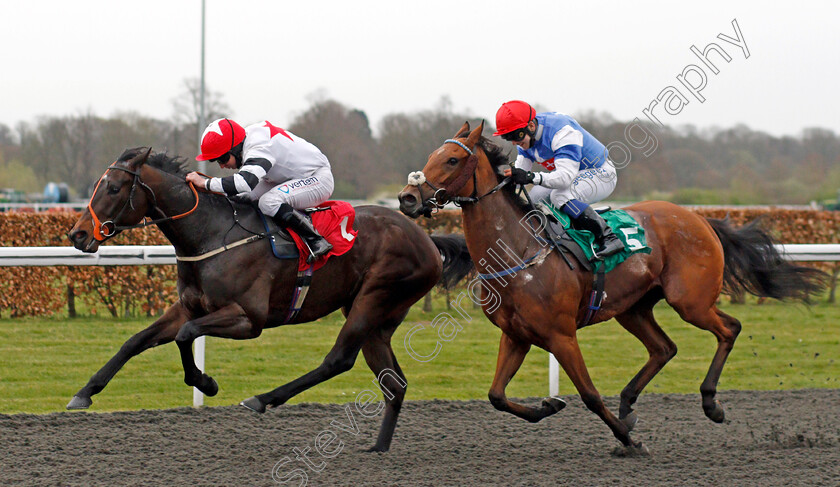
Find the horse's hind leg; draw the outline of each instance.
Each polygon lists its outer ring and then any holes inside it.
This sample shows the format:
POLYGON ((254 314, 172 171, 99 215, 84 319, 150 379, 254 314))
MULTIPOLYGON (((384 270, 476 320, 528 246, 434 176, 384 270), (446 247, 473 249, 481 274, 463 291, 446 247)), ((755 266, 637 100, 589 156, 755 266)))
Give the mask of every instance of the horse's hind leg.
POLYGON ((173 341, 183 323, 188 319, 186 312, 179 302, 169 307, 163 315, 151 325, 133 336, 123 344, 119 351, 96 373, 91 377, 86 385, 76 393, 67 406, 67 409, 85 409, 92 404, 91 396, 100 392, 123 366, 130 359, 147 349, 173 341))
POLYGON ((393 328, 389 330, 380 330, 372 336, 362 347, 362 351, 368 365, 376 376, 382 390, 386 405, 384 415, 377 440, 376 445, 369 450, 383 452, 389 450, 392 439, 406 391, 407 383, 405 376, 398 364, 390 343, 391 336, 393 332, 393 328))
POLYGON ((302 376, 267 393, 257 395, 242 401, 241 405, 256 412, 263 413, 268 405, 275 407, 283 404, 296 395, 316 385, 351 369, 354 363, 369 330, 369 324, 348 320, 330 351, 319 366, 302 376))
POLYGON ((677 352, 677 348, 673 341, 668 337, 655 321, 651 303, 639 303, 635 307, 616 317, 617 321, 627 330, 643 343, 649 354, 649 358, 642 368, 625 387, 621 393, 621 402, 619 412, 619 418, 632 430, 636 422, 636 416, 632 408, 642 391, 653 378, 677 352))
POLYGON ((741 329, 741 325, 738 320, 722 312, 714 305, 704 310, 700 309, 685 308, 674 306, 682 318, 682 319, 698 327, 709 331, 714 334, 718 342, 717 349, 706 376, 700 387, 704 412, 708 418, 715 422, 720 423, 725 420, 725 412, 723 407, 715 398, 717 385, 726 361, 734 345, 736 339, 741 329))
POLYGON ((725 411, 719 402, 715 400, 716 390, 724 365, 734 345, 736 339, 741 329, 741 325, 738 320, 724 313, 715 307, 714 312, 714 319, 709 320, 717 324, 715 328, 711 330, 718 339, 718 347, 709 369, 700 389, 702 397, 704 411, 708 418, 719 423, 723 422, 725 418, 725 411))
POLYGON ((364 297, 357 297, 356 302, 350 310, 346 321, 339 333, 333 346, 319 366, 300 377, 267 393, 257 395, 241 402, 241 405, 256 412, 264 412, 267 406, 280 406, 292 397, 316 385, 351 369, 354 364, 359 352, 374 330, 380 327, 397 326, 408 311, 406 306, 396 310, 391 309, 387 316, 380 316, 386 309, 382 303, 387 303, 388 290, 368 292, 364 297))

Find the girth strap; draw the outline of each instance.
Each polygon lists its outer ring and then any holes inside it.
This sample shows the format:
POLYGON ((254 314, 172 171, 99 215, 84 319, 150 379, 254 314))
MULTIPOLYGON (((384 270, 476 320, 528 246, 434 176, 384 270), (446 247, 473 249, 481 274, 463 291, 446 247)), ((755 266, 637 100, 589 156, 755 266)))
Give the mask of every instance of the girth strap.
POLYGON ((582 327, 590 324, 596 313, 600 310, 605 294, 605 272, 606 264, 602 261, 596 261, 594 264, 596 268, 594 275, 593 287, 586 315, 581 325, 582 327))
POLYGON ((302 307, 311 284, 313 271, 313 266, 309 265, 306 269, 297 273, 295 288, 286 319, 284 320, 284 324, 287 324, 294 319, 302 307))

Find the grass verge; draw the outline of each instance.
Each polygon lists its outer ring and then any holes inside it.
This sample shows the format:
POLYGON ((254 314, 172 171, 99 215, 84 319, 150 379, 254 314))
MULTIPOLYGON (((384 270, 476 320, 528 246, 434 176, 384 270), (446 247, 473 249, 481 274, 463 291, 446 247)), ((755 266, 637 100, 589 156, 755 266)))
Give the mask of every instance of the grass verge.
MULTIPOLYGON (((0 413, 42 413, 63 411, 67 402, 131 335, 148 326, 150 319, 72 318, 0 320, 0 413)), ((723 372, 719 389, 762 390, 840 387, 840 307, 824 304, 809 307, 775 303, 720 306, 743 323, 743 330, 723 372)), ((442 341, 430 323, 447 310, 441 297, 436 299, 434 312, 424 313, 418 303, 393 337, 393 349, 409 381, 407 399, 484 399, 493 378, 500 334, 478 309, 468 308, 469 320, 452 310, 449 315, 462 329, 449 341, 442 341), (416 361, 412 356, 431 355, 440 343, 440 352, 427 362, 416 361), (406 333, 417 327, 411 339, 412 354, 405 347, 406 333)), ((229 405, 286 383, 316 367, 331 347, 343 321, 338 312, 313 323, 266 330, 258 340, 238 341, 209 338, 207 342, 207 371, 220 383, 219 395, 205 400, 207 406, 229 405)), ((105 411, 166 408, 192 405, 192 391, 184 383, 177 346, 169 344, 147 351, 129 361, 102 393, 93 397, 92 411, 105 411)), ((602 395, 617 395, 648 357, 642 345, 613 320, 581 330, 578 336, 591 376, 602 395)), ((714 336, 685 323, 665 304, 656 309, 657 321, 680 349, 677 355, 647 388, 646 392, 697 393, 717 345, 714 336)), ((360 355, 353 370, 313 388, 289 402, 348 402, 364 389, 377 390, 372 375, 360 355)), ((534 347, 506 391, 510 397, 544 396, 548 391, 548 355, 534 347)), ((575 394, 575 389, 561 372, 560 394, 575 394)))

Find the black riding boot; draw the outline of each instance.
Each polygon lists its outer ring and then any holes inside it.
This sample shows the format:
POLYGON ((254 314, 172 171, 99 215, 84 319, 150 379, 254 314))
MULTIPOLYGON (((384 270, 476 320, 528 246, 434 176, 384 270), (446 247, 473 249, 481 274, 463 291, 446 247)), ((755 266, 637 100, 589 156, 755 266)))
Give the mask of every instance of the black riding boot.
POLYGON ((333 247, 314 227, 309 219, 300 212, 284 204, 278 212, 273 218, 282 226, 294 230, 304 241, 310 250, 310 254, 307 258, 307 262, 311 264, 318 258, 328 253, 333 247))
POLYGON ((598 260, 614 254, 624 249, 624 246, 620 239, 614 234, 612 230, 603 218, 592 207, 587 207, 574 222, 576 228, 589 231, 593 233, 598 250, 595 255, 598 260))

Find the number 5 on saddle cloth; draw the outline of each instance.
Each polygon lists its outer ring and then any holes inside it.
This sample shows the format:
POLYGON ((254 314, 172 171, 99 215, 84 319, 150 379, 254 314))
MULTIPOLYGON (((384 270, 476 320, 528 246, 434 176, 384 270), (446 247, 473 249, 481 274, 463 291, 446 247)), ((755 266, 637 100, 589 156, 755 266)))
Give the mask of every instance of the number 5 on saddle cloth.
MULTIPOLYGON (((605 258, 603 262, 604 272, 609 272, 633 254, 638 253, 650 254, 651 248, 646 245, 645 229, 629 214, 623 210, 616 210, 598 211, 622 242, 625 249, 605 258)), ((595 254, 595 239, 593 234, 586 230, 579 230, 572 228, 569 216, 555 207, 548 200, 543 200, 537 205, 549 219, 549 226, 553 224, 561 227, 552 232, 556 235, 567 235, 569 239, 579 246, 584 255, 585 261, 576 255, 583 265, 593 262, 595 254)), ((567 244, 562 246, 568 249, 569 245, 567 244)))

